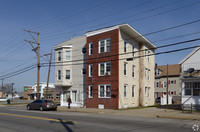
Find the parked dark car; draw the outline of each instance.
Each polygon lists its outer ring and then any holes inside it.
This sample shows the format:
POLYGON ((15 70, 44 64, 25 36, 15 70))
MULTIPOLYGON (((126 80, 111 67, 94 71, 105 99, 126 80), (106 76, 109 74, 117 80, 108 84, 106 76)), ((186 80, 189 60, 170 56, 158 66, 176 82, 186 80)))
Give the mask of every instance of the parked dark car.
POLYGON ((155 101, 155 103, 161 103, 161 97, 157 97, 155 101))
POLYGON ((54 102, 50 100, 45 100, 41 99, 43 100, 36 100, 31 103, 30 102, 27 106, 27 110, 34 110, 32 109, 36 110, 37 109, 41 111, 50 109, 55 110, 57 110, 57 104, 54 102))

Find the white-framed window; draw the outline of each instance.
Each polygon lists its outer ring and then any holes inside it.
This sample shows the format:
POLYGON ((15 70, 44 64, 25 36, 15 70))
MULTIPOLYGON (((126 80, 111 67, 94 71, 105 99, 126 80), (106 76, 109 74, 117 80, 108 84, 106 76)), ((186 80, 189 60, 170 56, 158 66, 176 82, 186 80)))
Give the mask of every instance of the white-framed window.
POLYGON ((134 58, 135 55, 135 48, 133 44, 132 49, 132 54, 134 58))
POLYGON ((57 80, 61 80, 61 70, 58 70, 57 73, 57 80))
POLYGON ((159 88, 159 82, 156 82, 156 88, 159 88))
POLYGON ((58 61, 61 61, 61 51, 59 51, 57 57, 58 57, 58 61))
POLYGON ((150 69, 145 68, 145 78, 149 80, 150 80, 150 69))
POLYGON ((127 64, 128 63, 124 62, 124 74, 126 77, 127 73, 127 64))
POLYGON ((89 64, 89 77, 92 77, 93 75, 93 64, 89 64))
POLYGON ((132 65, 132 77, 135 78, 135 67, 136 66, 132 65))
POLYGON ((93 98, 93 85, 89 85, 89 98, 93 98))
POLYGON ((98 91, 99 95, 99 98, 110 98, 111 96, 111 84, 100 84, 99 87, 99 93, 98 91))
POLYGON ((66 70, 66 79, 70 79, 70 70, 66 70))
POLYGON ((150 97, 150 87, 148 87, 148 90, 147 97, 150 97))
POLYGON ((99 43, 99 53, 108 52, 112 51, 111 50, 111 38, 107 38, 107 39, 100 40, 99 43))
POLYGON ((135 85, 132 85, 132 97, 135 97, 135 85))
POLYGON ((126 99, 127 95, 127 84, 125 84, 124 87, 124 96, 126 99))
POLYGON ((111 75, 111 63, 109 62, 101 62, 103 63, 99 63, 99 76, 107 75, 111 75))
POLYGON ((163 87, 166 88, 167 86, 167 82, 163 82, 163 87))
POLYGON ((150 69, 147 69, 147 79, 150 80, 150 69))
POLYGON ((66 51, 66 61, 70 61, 71 59, 71 51, 66 51))
POLYGON ((76 91, 72 91, 72 98, 71 96, 72 102, 77 102, 77 96, 78 98, 77 93, 77 91, 75 90, 76 91))
POLYGON ((124 53, 128 52, 127 51, 127 43, 128 42, 124 41, 124 53))
POLYGON ((145 95, 146 97, 150 97, 150 87, 145 87, 145 95))
POLYGON ((150 61, 150 50, 148 50, 148 54, 147 59, 149 63, 150 61))
POLYGON ((89 43, 89 55, 92 55, 93 53, 93 43, 91 43, 93 42, 89 43))

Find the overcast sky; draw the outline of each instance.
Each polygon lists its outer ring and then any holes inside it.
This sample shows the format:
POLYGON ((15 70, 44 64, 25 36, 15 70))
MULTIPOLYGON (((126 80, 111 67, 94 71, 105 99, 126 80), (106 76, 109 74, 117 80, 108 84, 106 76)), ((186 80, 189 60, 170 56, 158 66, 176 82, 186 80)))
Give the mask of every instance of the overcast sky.
MULTIPOLYGON (((32 37, 23 29, 40 32, 41 55, 49 53, 51 49, 54 49, 54 46, 75 36, 81 36, 88 31, 124 23, 128 23, 140 33, 143 35, 156 46, 160 46, 198 38, 200 34, 200 21, 195 22, 193 21, 200 20, 199 12, 200 13, 200 0, 0 0, 0 78, 4 77, 19 70, 29 67, 30 68, 37 63, 37 58, 30 45, 23 40, 25 39, 33 41, 32 37), (185 24, 187 25, 162 31, 162 30, 181 25, 185 24), (160 31, 162 32, 154 33, 156 31, 160 31), (186 23, 192 22, 190 25, 186 23)), ((15 83, 14 88, 18 91, 23 91, 23 85, 33 85, 33 83, 37 81, 36 75, 38 69, 35 68, 31 70, 19 75, 5 79, 3 83, 15 83)), ((188 54, 193 49, 178 52, 156 56, 156 62, 159 65, 176 64, 188 54)), ((198 41, 195 42, 159 49, 155 52, 161 52, 199 45, 198 41)), ((41 67, 41 82, 46 82, 48 68, 41 67)), ((50 79, 50 82, 54 83, 54 67, 52 67, 50 79)), ((47 61, 43 58, 41 58, 41 63, 46 63, 47 61)))

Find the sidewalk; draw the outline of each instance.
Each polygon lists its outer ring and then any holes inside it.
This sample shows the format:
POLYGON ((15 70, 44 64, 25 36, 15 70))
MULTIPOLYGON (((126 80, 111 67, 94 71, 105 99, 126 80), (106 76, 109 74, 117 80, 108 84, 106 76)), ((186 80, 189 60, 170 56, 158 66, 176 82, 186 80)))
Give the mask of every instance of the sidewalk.
POLYGON ((88 108, 73 108, 69 109, 66 107, 58 107, 58 111, 75 112, 91 113, 98 114, 118 115, 125 116, 130 116, 145 117, 162 118, 180 119, 189 120, 200 120, 200 113, 188 113, 186 112, 182 113, 182 111, 176 110, 163 109, 154 107, 150 107, 137 109, 124 109, 120 110, 106 109, 88 108))

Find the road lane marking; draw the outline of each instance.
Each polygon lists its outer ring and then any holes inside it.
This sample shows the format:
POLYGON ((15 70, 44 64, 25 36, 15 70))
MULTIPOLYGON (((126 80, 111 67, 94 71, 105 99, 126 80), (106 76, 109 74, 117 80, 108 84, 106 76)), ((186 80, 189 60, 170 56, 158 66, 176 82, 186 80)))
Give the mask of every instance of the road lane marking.
POLYGON ((10 116, 21 117, 35 119, 45 120, 59 122, 67 123, 78 124, 78 122, 70 121, 69 121, 58 119, 45 118, 41 117, 27 116, 14 114, 4 113, 0 113, 0 115, 6 115, 10 116))

